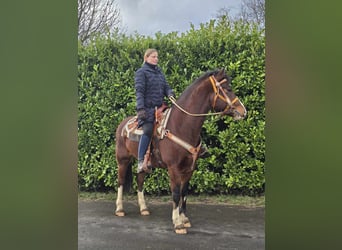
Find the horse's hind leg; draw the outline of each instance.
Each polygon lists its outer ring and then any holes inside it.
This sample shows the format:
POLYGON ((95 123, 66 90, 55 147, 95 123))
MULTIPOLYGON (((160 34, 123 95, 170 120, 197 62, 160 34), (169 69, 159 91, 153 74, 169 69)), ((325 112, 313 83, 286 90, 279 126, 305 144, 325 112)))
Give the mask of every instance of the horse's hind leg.
POLYGON ((125 216, 125 213, 123 207, 123 185, 120 185, 118 188, 117 195, 116 206, 115 215, 118 216, 125 216))
POLYGON ((138 191, 138 202, 140 210, 141 215, 145 216, 150 215, 150 213, 146 205, 145 199, 144 197, 143 188, 144 180, 146 173, 144 172, 140 173, 139 173, 137 177, 138 191))
POLYGON ((125 216, 125 214, 123 206, 123 197, 124 185, 127 185, 127 183, 126 183, 129 179, 130 178, 127 174, 127 169, 132 166, 130 164, 130 159, 126 159, 124 160, 118 160, 118 189, 117 193, 116 206, 115 215, 118 216, 125 216))

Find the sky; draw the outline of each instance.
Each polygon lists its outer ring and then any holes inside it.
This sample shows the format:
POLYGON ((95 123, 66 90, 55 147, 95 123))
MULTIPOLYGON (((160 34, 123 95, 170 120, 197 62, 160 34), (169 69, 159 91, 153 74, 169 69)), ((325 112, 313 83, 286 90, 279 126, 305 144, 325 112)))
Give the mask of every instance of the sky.
POLYGON ((229 13, 233 16, 237 14, 240 10, 241 4, 241 0, 116 0, 121 16, 123 29, 128 34, 132 34, 136 32, 141 35, 151 36, 160 31, 165 34, 175 31, 180 33, 185 32, 190 29, 190 23, 194 24, 197 29, 201 23, 206 23, 211 19, 216 17, 218 10, 224 7, 229 9, 229 13))

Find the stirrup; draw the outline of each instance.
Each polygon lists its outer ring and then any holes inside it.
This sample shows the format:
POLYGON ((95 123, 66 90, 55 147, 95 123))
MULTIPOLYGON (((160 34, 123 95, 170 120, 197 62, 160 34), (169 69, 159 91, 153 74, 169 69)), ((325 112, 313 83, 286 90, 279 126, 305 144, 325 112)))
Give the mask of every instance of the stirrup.
POLYGON ((141 161, 137 163, 139 164, 138 165, 137 172, 138 174, 143 172, 148 173, 152 173, 152 167, 150 166, 146 166, 148 165, 143 162, 145 161, 141 161))
POLYGON ((144 164, 143 169, 145 172, 146 173, 152 173, 152 166, 150 165, 145 165, 144 164))
POLYGON ((143 161, 139 161, 138 163, 137 172, 138 174, 142 172, 144 172, 144 171, 143 167, 144 163, 143 161))

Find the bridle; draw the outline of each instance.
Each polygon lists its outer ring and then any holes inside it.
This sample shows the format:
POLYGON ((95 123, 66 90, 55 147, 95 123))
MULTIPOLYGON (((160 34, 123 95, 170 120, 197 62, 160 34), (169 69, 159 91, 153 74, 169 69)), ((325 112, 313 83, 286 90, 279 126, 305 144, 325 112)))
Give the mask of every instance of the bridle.
POLYGON ((214 76, 210 76, 209 78, 213 88, 215 95, 212 107, 215 111, 216 102, 218 98, 219 98, 225 102, 226 102, 227 105, 224 111, 222 111, 222 113, 226 112, 238 99, 239 101, 238 97, 235 97, 232 102, 230 99, 223 89, 221 85, 222 84, 226 82, 227 80, 226 78, 222 79, 219 83, 214 76), (219 93, 222 92, 222 95, 219 93))
POLYGON ((179 109, 185 113, 191 116, 203 116, 218 115, 225 114, 232 106, 235 102, 239 100, 239 99, 240 98, 236 97, 231 101, 230 99, 223 89, 221 85, 227 81, 226 77, 219 82, 216 79, 212 74, 209 78, 209 79, 213 88, 215 95, 212 105, 213 110, 215 110, 216 103, 218 98, 225 102, 227 104, 224 110, 220 112, 209 113, 197 114, 191 113, 185 110, 180 106, 176 103, 176 99, 172 96, 169 98, 174 105, 179 109))

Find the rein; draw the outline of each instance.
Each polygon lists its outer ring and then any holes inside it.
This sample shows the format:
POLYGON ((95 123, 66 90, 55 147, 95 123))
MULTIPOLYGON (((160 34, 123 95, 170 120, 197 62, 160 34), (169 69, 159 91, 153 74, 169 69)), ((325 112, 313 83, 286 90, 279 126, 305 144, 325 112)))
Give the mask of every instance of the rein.
POLYGON ((219 83, 214 76, 210 76, 209 78, 213 88, 215 95, 214 101, 212 106, 215 111, 215 109, 214 108, 216 104, 217 98, 219 98, 225 102, 227 103, 227 105, 224 111, 211 113, 201 113, 197 114, 191 113, 185 110, 180 106, 176 103, 176 99, 172 96, 168 97, 174 105, 183 112, 188 115, 197 117, 202 116, 208 116, 219 115, 224 113, 238 100, 237 96, 232 102, 230 99, 226 94, 223 89, 222 90, 221 84, 227 81, 227 79, 223 79, 219 83), (220 94, 220 90, 221 91, 223 95, 220 94))

